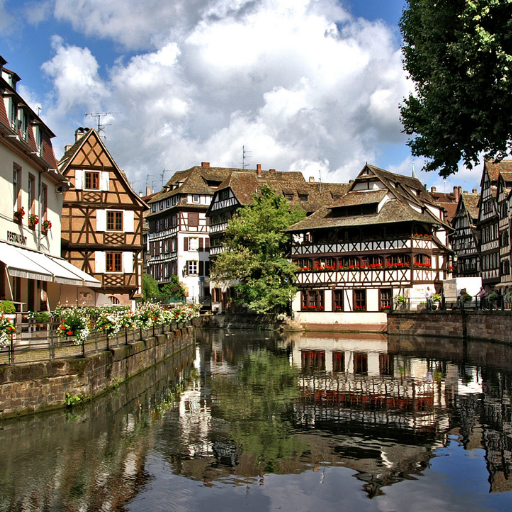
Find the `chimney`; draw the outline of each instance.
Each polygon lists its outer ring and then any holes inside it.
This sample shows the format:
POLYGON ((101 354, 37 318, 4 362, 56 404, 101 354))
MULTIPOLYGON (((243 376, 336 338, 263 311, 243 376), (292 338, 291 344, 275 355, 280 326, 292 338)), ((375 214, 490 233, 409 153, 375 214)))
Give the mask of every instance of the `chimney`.
POLYGON ((73 146, 71 145, 66 145, 65 148, 65 152, 69 151, 69 149, 73 146))
POLYGON ((201 162, 201 167, 208 168, 210 167, 210 162, 201 162))
POLYGON ((315 183, 315 179, 314 176, 310 176, 309 179, 309 183, 315 183))
POLYGON ((257 176, 260 177, 261 177, 262 173, 261 164, 257 164, 257 176))
POLYGON ((75 142, 76 142, 83 137, 88 130, 88 128, 80 127, 75 131, 75 142))
POLYGON ((466 194, 469 192, 465 191, 462 193, 466 194))
POLYGON ((151 193, 151 188, 150 186, 146 186, 146 196, 149 196, 151 193))
POLYGON ((275 169, 269 169, 270 174, 271 173, 275 173, 276 172, 275 169))
POLYGON ((472 189, 472 193, 478 193, 477 189, 472 189))
POLYGON ((431 193, 435 193, 437 189, 435 188, 437 187, 432 186, 431 189, 431 193))
POLYGON ((460 198, 460 188, 455 186, 453 187, 453 191, 454 197, 456 202, 458 202, 460 198))
POLYGON ((350 181, 349 179, 349 184, 353 184, 354 182, 354 181, 352 178, 350 181))

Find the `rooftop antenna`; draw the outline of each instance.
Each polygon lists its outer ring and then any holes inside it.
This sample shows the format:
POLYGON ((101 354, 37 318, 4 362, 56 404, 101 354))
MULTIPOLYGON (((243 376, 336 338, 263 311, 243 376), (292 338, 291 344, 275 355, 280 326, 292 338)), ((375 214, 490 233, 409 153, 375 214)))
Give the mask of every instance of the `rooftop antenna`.
POLYGON ((243 145, 243 156, 242 169, 245 169, 247 164, 246 163, 246 155, 250 156, 247 154, 251 153, 251 151, 245 150, 245 145, 243 145))
POLYGON ((319 191, 321 194, 322 186, 321 173, 321 169, 319 169, 319 191))
POLYGON ((160 174, 162 187, 163 189, 164 183, 164 176, 166 172, 172 172, 172 170, 169 170, 163 169, 161 173, 160 174))
MULTIPOLYGON (((108 115, 119 114, 122 112, 95 112, 91 113, 85 113, 85 116, 97 117, 98 118, 97 125, 97 132, 101 137, 101 132, 105 132, 105 128, 106 126, 110 126, 110 124, 101 123, 101 118, 106 116, 108 115)), ((106 141, 106 134, 102 136, 106 141)))

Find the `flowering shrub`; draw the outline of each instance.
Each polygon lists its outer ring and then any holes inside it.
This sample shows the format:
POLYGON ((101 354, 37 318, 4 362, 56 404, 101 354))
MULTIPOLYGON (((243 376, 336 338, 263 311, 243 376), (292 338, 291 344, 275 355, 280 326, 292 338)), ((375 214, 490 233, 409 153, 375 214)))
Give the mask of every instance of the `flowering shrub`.
POLYGON ((15 328, 14 324, 12 320, 2 315, 0 318, 0 346, 4 346, 8 344, 11 339, 11 335, 15 332, 15 328))
POLYGON ((431 268, 431 263, 425 263, 415 262, 414 265, 415 268, 431 268))
POLYGON ((96 328, 100 330, 106 332, 107 336, 111 336, 115 334, 120 331, 121 325, 120 318, 114 314, 104 314, 99 316, 95 323, 96 328))
POLYGON ((58 328, 59 336, 63 338, 75 335, 75 343, 84 343, 88 336, 89 336, 92 324, 88 312, 88 308, 63 308, 59 306, 56 309, 56 314, 60 317, 61 322, 58 328))
POLYGON ((30 214, 28 218, 29 222, 34 226, 38 224, 39 220, 39 217, 37 215, 33 214, 30 214))
POLYGON ((355 306, 355 310, 358 311, 364 311, 366 310, 366 306, 355 306))

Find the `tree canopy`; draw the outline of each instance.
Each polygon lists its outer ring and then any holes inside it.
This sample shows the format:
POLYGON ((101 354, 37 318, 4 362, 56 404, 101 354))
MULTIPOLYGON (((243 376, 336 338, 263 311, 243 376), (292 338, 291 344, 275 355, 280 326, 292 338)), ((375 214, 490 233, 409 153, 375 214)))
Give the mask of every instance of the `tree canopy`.
POLYGON ((462 160, 469 169, 477 164, 482 153, 489 158, 503 159, 510 152, 512 136, 512 0, 408 0, 408 7, 404 10, 400 25, 403 38, 404 66, 414 83, 415 90, 400 107, 401 119, 405 133, 414 137, 409 142, 413 155, 427 158, 424 170, 437 171, 442 177, 458 172, 458 163, 462 160))
POLYGON ((237 293, 236 303, 247 306, 259 313, 267 312, 276 308, 282 310, 288 307, 291 299, 298 289, 294 286, 296 266, 285 257, 291 240, 291 235, 283 231, 288 227, 306 216, 305 211, 300 207, 290 208, 290 202, 265 184, 250 204, 238 210, 227 226, 223 243, 226 248, 225 252, 220 253, 212 265, 211 280, 220 283, 229 284, 236 281, 235 289, 237 293))

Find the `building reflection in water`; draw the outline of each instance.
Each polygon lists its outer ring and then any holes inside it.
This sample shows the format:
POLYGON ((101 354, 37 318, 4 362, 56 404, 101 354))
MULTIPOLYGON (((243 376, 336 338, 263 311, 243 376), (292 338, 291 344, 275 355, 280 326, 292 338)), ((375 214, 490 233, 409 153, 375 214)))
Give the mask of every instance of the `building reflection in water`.
POLYGON ((118 510, 152 487, 148 459, 163 460, 166 472, 202 483, 204 487, 223 485, 265 485, 265 474, 300 475, 314 470, 321 474, 328 465, 351 469, 369 498, 385 493, 384 488, 406 479, 420 478, 435 456, 455 438, 466 451, 485 450, 490 492, 511 491, 512 415, 510 403, 512 351, 503 345, 419 338, 359 335, 275 336, 254 331, 198 331, 196 346, 122 385, 115 392, 83 408, 5 423, 0 431, 2 450, 0 510, 118 510))

